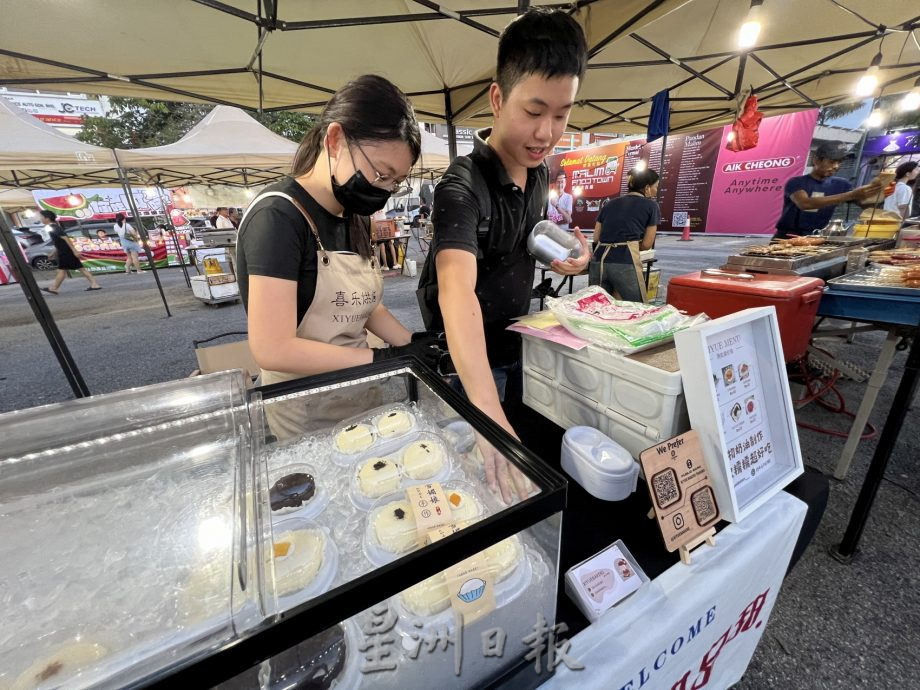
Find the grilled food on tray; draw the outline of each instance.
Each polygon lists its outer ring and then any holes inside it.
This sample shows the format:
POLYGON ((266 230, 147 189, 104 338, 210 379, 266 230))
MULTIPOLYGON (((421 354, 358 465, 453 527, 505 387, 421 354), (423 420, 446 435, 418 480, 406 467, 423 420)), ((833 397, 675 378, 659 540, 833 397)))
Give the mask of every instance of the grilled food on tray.
POLYGON ((868 258, 870 262, 881 264, 888 264, 896 266, 916 266, 920 267, 920 252, 911 248, 900 248, 891 250, 870 252, 868 258))

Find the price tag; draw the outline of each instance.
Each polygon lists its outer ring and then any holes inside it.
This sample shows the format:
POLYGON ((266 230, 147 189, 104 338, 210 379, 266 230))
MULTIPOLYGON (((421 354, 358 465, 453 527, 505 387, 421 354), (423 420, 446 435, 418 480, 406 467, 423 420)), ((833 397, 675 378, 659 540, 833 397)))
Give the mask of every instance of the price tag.
POLYGON ((417 525, 417 537, 420 545, 425 545, 428 541, 429 532, 438 528, 452 523, 450 506, 445 493, 439 483, 430 483, 409 487, 406 491, 407 501, 411 508, 417 525))

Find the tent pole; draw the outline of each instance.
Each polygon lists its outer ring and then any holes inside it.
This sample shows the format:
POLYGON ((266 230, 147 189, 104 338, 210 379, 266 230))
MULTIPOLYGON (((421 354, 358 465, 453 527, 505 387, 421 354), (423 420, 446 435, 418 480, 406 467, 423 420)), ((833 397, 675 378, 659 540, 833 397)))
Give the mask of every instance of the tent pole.
POLYGON ((448 152, 450 161, 457 157, 457 153, 456 130, 453 123, 453 116, 449 88, 444 88, 445 110, 445 118, 448 130, 448 152))
POLYGON ((154 258, 149 248, 149 236, 142 223, 140 214, 136 206, 129 180, 125 171, 122 167, 114 148, 113 153, 116 160, 120 181, 128 202, 131 211, 133 215, 142 239, 142 245, 155 279, 160 296, 165 308, 168 317, 172 317, 155 264, 154 258))
MULTIPOLYGON (((191 288, 190 278, 188 272, 182 253, 182 249, 179 243, 177 232, 167 208, 168 204, 162 193, 162 188, 158 179, 156 188, 161 202, 168 227, 168 231, 175 245, 177 252, 177 258, 182 269, 187 287, 191 288)), ((167 265, 168 263, 168 249, 167 251, 167 265)))
POLYGON ((36 319, 41 326, 71 388, 76 398, 89 397, 91 394, 71 354, 41 293, 31 269, 12 233, 12 222, 6 211, 0 209, 0 244, 8 259, 14 276, 19 283, 36 319))

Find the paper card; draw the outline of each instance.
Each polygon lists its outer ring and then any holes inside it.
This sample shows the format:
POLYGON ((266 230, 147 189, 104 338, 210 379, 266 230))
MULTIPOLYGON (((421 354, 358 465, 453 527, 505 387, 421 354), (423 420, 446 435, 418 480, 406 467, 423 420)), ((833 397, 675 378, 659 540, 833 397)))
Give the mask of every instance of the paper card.
POLYGON ((595 620, 602 614, 630 594, 636 591, 647 579, 621 542, 618 541, 606 549, 570 569, 566 574, 566 589, 577 598, 576 603, 590 620, 595 620))
MULTIPOLYGON (((469 624, 479 620, 494 611, 496 607, 494 587, 495 583, 495 567, 484 558, 484 554, 481 552, 446 569, 443 573, 446 579, 452 607, 462 614, 464 623, 469 624)), ((428 533, 428 539, 432 543, 460 531, 467 523, 460 523, 440 527, 428 533)))
POLYGON ((562 325, 558 325, 543 329, 534 328, 518 323, 514 323, 505 330, 516 332, 552 342, 562 345, 574 350, 580 350, 586 348, 589 342, 573 334, 562 325))
POLYGON ((647 449, 639 455, 649 489, 655 513, 667 550, 672 552, 691 541, 717 523, 719 516, 719 511, 697 433, 692 430, 647 449))
POLYGON ((418 543, 423 546, 428 542, 428 536, 431 531, 439 527, 448 525, 452 522, 450 506, 445 493, 439 483, 429 483, 409 487, 406 491, 407 501, 411 508, 416 522, 418 543))
POLYGON ((537 329, 545 329, 554 326, 560 325, 556 316, 550 311, 543 311, 519 317, 513 320, 518 323, 537 329))

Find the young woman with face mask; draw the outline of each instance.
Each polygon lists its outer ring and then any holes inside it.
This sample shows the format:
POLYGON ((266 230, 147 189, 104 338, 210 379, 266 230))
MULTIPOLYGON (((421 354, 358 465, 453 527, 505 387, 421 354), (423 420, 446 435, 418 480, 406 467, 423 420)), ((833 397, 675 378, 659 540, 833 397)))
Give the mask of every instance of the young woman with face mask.
MULTIPOLYGON (((306 134, 295 156, 291 176, 266 188, 248 207, 240 224, 237 243, 238 276, 241 295, 247 312, 250 348, 262 371, 261 382, 267 384, 355 366, 403 354, 413 354, 435 367, 441 354, 432 336, 410 333, 383 305, 383 280, 371 241, 369 215, 384 207, 392 193, 399 191, 420 153, 420 134, 411 104, 403 93, 383 77, 364 75, 347 84, 330 98, 314 127, 306 134), (389 348, 369 349, 367 341, 368 330, 389 344, 389 348)), ((269 419, 274 434, 288 438, 303 432, 303 419, 292 410, 285 418, 269 419)))

